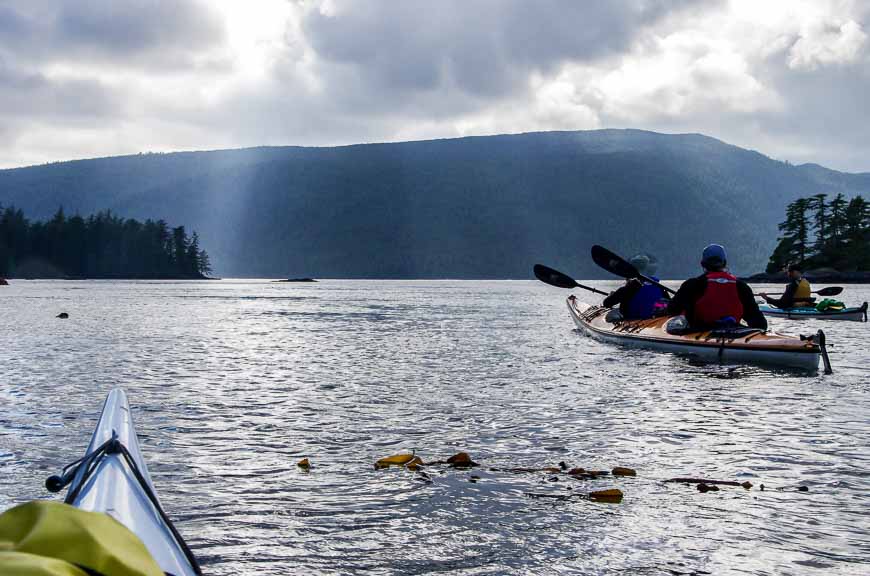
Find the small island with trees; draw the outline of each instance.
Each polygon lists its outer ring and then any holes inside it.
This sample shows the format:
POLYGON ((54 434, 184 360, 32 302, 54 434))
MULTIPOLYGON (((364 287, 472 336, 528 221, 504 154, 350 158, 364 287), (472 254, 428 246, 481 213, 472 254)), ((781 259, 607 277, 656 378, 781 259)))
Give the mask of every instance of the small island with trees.
POLYGON ((790 264, 800 265, 809 278, 822 282, 870 282, 870 205, 860 194, 848 200, 840 193, 829 202, 827 194, 818 194, 810 197, 797 199, 787 206, 785 221, 779 224, 781 235, 767 266, 766 273, 755 275, 749 279, 756 281, 781 281, 781 271, 790 264))
POLYGON ((143 222, 133 219, 119 217, 106 210, 84 218, 77 214, 68 218, 61 207, 48 221, 29 221, 20 209, 9 206, 0 208, 0 277, 11 278, 122 279, 207 279, 211 271, 209 256, 201 246, 196 232, 189 236, 183 226, 170 228, 166 221, 149 219, 143 222))

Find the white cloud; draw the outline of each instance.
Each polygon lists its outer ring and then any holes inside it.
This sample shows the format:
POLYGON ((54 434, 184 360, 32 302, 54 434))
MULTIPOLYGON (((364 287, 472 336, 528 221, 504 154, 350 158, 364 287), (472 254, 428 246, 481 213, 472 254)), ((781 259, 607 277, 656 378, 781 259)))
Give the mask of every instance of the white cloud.
POLYGON ((848 64, 855 62, 866 44, 867 36, 860 25, 852 19, 838 26, 824 23, 817 23, 806 29, 790 49, 788 63, 791 68, 801 70, 816 70, 819 66, 848 64))

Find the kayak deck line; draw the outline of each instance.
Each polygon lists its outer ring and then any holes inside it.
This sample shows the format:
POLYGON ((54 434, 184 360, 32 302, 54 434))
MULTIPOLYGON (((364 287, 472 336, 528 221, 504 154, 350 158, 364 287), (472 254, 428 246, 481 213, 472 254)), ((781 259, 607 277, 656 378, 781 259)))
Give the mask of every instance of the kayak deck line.
POLYGON ((162 507, 156 494, 144 460, 141 455, 126 396, 122 389, 116 388, 108 394, 98 423, 84 457, 64 467, 60 476, 52 476, 46 480, 46 489, 55 493, 70 485, 65 503, 87 510, 106 513, 123 524, 139 537, 163 571, 174 576, 201 576, 202 571, 194 555, 162 507))
MULTIPOLYGON (((624 320, 613 323, 607 322, 605 318, 610 309, 579 302, 572 294, 567 302, 570 313, 580 331, 598 340, 630 346, 694 355, 709 360, 771 364, 813 370, 818 370, 820 356, 824 360, 827 355, 824 345, 824 334, 820 331, 814 335, 800 338, 748 328, 735 333, 730 333, 717 330, 704 330, 673 335, 665 330, 669 317, 634 320, 624 320)), ((829 374, 829 362, 825 360, 825 372, 829 374)))

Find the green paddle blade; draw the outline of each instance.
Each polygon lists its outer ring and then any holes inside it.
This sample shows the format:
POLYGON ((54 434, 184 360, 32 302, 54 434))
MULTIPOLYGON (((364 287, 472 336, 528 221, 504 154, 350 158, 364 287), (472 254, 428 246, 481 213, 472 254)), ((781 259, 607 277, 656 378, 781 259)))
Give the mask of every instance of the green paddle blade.
POLYGON ((536 278, 545 283, 556 287, 572 289, 578 286, 577 285, 576 281, 570 277, 558 271, 541 264, 535 264, 533 270, 536 278))

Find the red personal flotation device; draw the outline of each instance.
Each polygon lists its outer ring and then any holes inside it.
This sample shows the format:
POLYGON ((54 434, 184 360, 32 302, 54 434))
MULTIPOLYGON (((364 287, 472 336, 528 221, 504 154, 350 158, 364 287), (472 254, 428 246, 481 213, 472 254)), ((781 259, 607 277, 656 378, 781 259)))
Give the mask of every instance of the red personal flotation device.
POLYGON ((735 323, 739 323, 743 316, 744 310, 737 289, 737 278, 726 272, 711 272, 706 274, 707 283, 706 288, 701 298, 694 305, 694 323, 702 325, 713 325, 728 317, 733 318, 735 323))

